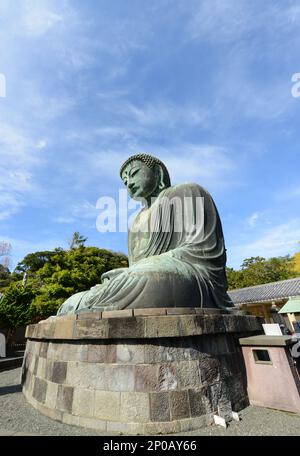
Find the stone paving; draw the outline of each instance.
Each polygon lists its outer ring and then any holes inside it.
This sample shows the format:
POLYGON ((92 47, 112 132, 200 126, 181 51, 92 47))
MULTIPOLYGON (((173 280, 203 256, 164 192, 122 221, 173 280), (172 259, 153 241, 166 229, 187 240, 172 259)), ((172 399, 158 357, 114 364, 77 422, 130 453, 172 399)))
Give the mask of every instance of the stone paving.
MULTIPOLYGON (((0 436, 10 435, 19 436, 27 435, 60 436, 103 436, 107 434, 88 429, 81 428, 60 423, 49 418, 41 414, 27 403, 21 391, 20 380, 21 369, 16 369, 0 373, 0 436)), ((255 407, 249 407, 240 412, 241 422, 231 422, 227 429, 215 426, 200 429, 196 431, 186 432, 174 435, 197 436, 272 436, 279 435, 300 436, 300 416, 290 413, 279 411, 255 407)), ((109 435, 118 435, 110 433, 109 435)))

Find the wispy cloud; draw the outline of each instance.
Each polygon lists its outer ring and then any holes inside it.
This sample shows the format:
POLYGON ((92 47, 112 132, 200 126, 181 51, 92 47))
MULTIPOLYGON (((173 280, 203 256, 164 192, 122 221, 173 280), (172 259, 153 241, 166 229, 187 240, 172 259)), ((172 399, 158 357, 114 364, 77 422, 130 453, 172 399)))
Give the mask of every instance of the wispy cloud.
POLYGON ((286 188, 282 189, 276 192, 275 196, 276 200, 282 202, 282 201, 286 201, 296 199, 300 197, 300 185, 295 185, 297 186, 293 186, 286 188))
POLYGON ((92 220, 96 221, 99 211, 96 207, 96 202, 93 204, 87 201, 83 201, 81 204, 73 204, 68 208, 64 208, 64 215, 59 215, 54 217, 54 221, 58 223, 65 224, 71 224, 75 222, 83 222, 88 220, 92 220))
POLYGON ((44 5, 36 2, 25 0, 25 11, 24 15, 22 19, 22 24, 24 28, 25 33, 31 36, 39 37, 40 36, 47 32, 58 24, 63 21, 62 15, 56 13, 50 10, 46 9, 44 5))
POLYGON ((258 212, 256 212, 254 213, 246 219, 246 225, 252 228, 256 226, 260 216, 258 212))
POLYGON ((267 258, 278 256, 283 256, 289 253, 294 253, 299 250, 300 232, 300 219, 299 217, 291 219, 286 222, 271 228, 265 229, 261 235, 257 236, 255 240, 241 244, 228 246, 228 253, 229 263, 238 267, 240 263, 241 255, 242 253, 243 258, 248 258, 254 256, 261 256, 267 258))
POLYGON ((30 193, 38 189, 33 177, 33 170, 42 163, 43 159, 41 152, 45 145, 44 140, 37 140, 30 136, 30 134, 19 130, 12 125, 2 124, 0 127, 0 157, 2 168, 0 176, 0 219, 3 220, 18 212, 19 209, 26 204, 26 199, 30 193))

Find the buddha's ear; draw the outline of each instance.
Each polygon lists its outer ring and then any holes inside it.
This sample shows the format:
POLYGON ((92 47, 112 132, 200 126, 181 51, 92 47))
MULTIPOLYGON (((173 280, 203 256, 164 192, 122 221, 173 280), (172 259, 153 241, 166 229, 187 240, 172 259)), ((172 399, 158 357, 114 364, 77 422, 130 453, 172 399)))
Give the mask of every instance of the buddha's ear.
POLYGON ((159 176, 158 183, 158 188, 161 190, 163 190, 165 187, 166 186, 164 180, 164 175, 162 167, 159 165, 157 165, 158 173, 158 178, 159 176))

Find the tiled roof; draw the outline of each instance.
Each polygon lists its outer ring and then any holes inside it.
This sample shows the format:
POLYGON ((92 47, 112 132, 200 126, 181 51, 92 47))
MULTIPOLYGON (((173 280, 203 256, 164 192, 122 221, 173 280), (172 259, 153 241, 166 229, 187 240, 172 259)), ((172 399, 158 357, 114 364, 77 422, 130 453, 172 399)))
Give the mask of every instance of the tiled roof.
POLYGON ((288 298, 292 296, 300 296, 300 277, 297 278, 280 281, 249 287, 229 291, 228 293, 230 296, 234 304, 252 303, 268 301, 281 299, 288 298))

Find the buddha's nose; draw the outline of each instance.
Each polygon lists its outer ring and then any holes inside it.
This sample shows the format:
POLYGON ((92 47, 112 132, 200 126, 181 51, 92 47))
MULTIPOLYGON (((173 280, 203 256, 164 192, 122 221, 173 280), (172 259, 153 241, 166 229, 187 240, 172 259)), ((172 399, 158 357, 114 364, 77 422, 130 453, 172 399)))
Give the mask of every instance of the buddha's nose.
POLYGON ((128 188, 131 189, 134 187, 134 183, 133 182, 129 182, 128 184, 128 188))

